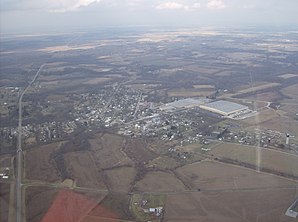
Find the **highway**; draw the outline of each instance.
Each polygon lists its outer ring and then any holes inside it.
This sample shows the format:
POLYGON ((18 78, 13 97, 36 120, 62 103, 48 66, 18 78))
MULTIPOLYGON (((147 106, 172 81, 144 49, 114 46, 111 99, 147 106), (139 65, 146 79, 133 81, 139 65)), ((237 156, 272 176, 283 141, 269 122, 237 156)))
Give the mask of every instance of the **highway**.
POLYGON ((38 77, 41 71, 44 67, 47 64, 42 64, 32 80, 28 85, 22 92, 19 97, 18 105, 19 109, 18 126, 18 130, 17 149, 16 160, 17 164, 16 169, 16 198, 16 221, 18 222, 22 222, 23 213, 22 206, 22 185, 23 165, 23 160, 22 139, 22 101, 23 97, 27 91, 36 80, 38 77))

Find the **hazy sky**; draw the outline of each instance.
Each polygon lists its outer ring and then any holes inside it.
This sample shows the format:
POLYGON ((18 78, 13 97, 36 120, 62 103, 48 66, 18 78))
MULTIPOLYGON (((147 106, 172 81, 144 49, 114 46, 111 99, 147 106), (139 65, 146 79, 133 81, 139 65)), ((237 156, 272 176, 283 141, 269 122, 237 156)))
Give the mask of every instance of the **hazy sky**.
POLYGON ((298 27, 298 0, 168 0, 65 0, 0 0, 0 29, 1 33, 17 32, 29 32, 64 31, 93 29, 110 26, 155 26, 186 27, 217 26, 222 27, 239 26, 243 27, 250 26, 291 26, 298 27))

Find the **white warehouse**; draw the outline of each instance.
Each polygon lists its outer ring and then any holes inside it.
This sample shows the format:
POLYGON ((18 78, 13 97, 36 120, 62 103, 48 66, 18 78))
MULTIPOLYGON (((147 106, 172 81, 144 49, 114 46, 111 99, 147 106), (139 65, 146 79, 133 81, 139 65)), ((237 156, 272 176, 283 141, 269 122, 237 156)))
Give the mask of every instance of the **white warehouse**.
POLYGON ((200 106, 201 109, 207 110, 227 117, 229 116, 232 116, 239 113, 246 113, 251 111, 248 107, 243 105, 228 101, 220 100, 218 101, 217 101, 201 105, 200 106))

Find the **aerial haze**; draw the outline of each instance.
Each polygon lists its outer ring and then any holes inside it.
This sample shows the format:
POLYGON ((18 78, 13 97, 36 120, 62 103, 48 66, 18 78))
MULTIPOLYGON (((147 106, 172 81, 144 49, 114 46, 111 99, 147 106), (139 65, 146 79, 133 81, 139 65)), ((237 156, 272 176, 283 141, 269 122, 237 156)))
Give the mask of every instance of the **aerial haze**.
POLYGON ((0 0, 1 17, 0 22, 0 29, 1 33, 27 33, 62 32, 86 30, 112 26, 140 26, 175 27, 198 27, 202 26, 235 27, 267 26, 274 27, 295 27, 298 23, 297 13, 298 3, 296 0, 287 0, 283 1, 275 0, 173 0, 166 1, 158 0, 64 0, 57 1, 52 0, 0 0))

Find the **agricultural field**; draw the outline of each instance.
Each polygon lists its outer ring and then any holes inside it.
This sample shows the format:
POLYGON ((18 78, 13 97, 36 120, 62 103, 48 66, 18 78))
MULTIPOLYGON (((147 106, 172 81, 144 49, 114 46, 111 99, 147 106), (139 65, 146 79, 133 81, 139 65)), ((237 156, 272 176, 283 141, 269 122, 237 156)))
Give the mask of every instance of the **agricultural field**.
POLYGON ((30 187, 26 189, 27 202, 26 205, 26 209, 27 221, 34 222, 48 222, 57 220, 57 214, 60 220, 65 222, 78 221, 87 215, 105 196, 105 194, 90 193, 82 192, 77 192, 69 190, 51 188, 47 187, 30 187), (78 209, 78 202, 80 207, 78 209))
POLYGON ((170 173, 159 171, 156 171, 152 172, 148 172, 144 177, 144 178, 136 183, 134 189, 135 191, 146 192, 154 192, 175 191, 183 191, 187 189, 183 183, 172 173, 170 173))
POLYGON ((275 176, 242 167, 211 161, 203 161, 201 162, 187 165, 177 169, 176 171, 180 176, 184 180, 188 182, 194 190, 199 189, 203 191, 206 190, 214 190, 229 189, 234 190, 250 188, 260 188, 290 186, 290 187, 297 186, 298 182, 296 182, 275 176))
POLYGON ((0 167, 10 167, 11 165, 11 155, 1 155, 0 158, 0 167))
POLYGON ((10 199, 9 201, 10 189, 10 184, 0 183, 0 221, 8 221, 9 213, 9 205, 10 199))
POLYGON ((121 166, 129 164, 132 164, 132 162, 123 151, 123 149, 125 145, 125 141, 123 137, 117 135, 111 134, 99 134, 101 135, 97 135, 95 139, 90 139, 89 142, 91 145, 91 154, 95 162, 95 164, 98 168, 99 169, 106 169, 111 168, 117 166, 121 166))
POLYGON ((88 213, 88 215, 85 221, 89 221, 90 217, 97 218, 98 222, 99 221, 107 219, 117 219, 116 221, 126 220, 130 220, 132 217, 132 215, 129 208, 130 202, 130 195, 118 193, 111 193, 107 195, 91 209, 88 213))
POLYGON ((41 146, 37 148, 31 149, 25 152, 25 175, 24 175, 26 179, 31 180, 37 180, 49 182, 57 182, 61 181, 61 178, 58 170, 53 159, 53 155, 56 150, 58 150, 62 143, 51 143, 53 144, 45 145, 41 146))
POLYGON ((175 89, 172 89, 166 92, 169 97, 204 97, 212 95, 214 92, 214 90, 209 88, 196 88, 192 89, 179 88, 175 89))
POLYGON ((262 170, 267 170, 275 172, 283 175, 283 174, 288 176, 298 178, 298 155, 286 153, 284 152, 273 150, 238 144, 225 143, 221 143, 221 144, 212 149, 207 153, 211 155, 220 160, 229 160, 233 161, 237 164, 246 164, 252 167, 252 165, 255 169, 259 168, 262 170), (259 160, 259 165, 257 168, 258 162, 259 160))
POLYGON ((236 92, 238 93, 233 94, 233 97, 241 96, 246 94, 258 92, 258 91, 270 89, 280 86, 280 83, 266 83, 262 84, 255 86, 239 90, 239 91, 236 92))
POLYGON ((242 221, 253 222, 257 221, 264 222, 293 222, 297 220, 284 215, 285 210, 287 209, 298 196, 297 189, 279 189, 275 190, 273 189, 237 191, 215 192, 200 192, 185 194, 178 194, 168 195, 166 199, 164 221, 169 222, 174 222, 187 221, 191 222, 204 221, 231 222, 244 222, 242 221))
POLYGON ((124 167, 119 167, 104 171, 105 179, 109 189, 113 192, 129 192, 134 181, 136 176, 136 169, 132 167, 126 167, 122 166, 124 167))
POLYGON ((76 152, 68 153, 64 155, 65 164, 67 168, 67 171, 70 172, 70 177, 74 179, 75 181, 76 186, 81 187, 93 188, 100 189, 106 189, 106 187, 103 181, 103 179, 98 170, 89 152, 83 151, 79 151, 81 152, 76 152))
POLYGON ((267 110, 262 111, 258 113, 257 114, 257 115, 244 119, 243 122, 248 124, 251 125, 256 125, 262 127, 264 123, 265 123, 271 120, 275 119, 279 117, 279 115, 275 110, 269 109, 267 110))
POLYGON ((49 209, 55 198, 58 192, 58 190, 54 188, 42 187, 29 187, 25 189, 26 203, 26 219, 29 221, 36 222, 40 222, 46 213, 49 209))
POLYGON ((165 169, 163 170, 173 169, 181 165, 181 163, 175 159, 170 157, 164 156, 160 156, 150 161, 147 165, 148 168, 165 169))

